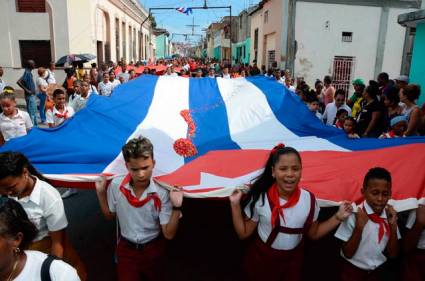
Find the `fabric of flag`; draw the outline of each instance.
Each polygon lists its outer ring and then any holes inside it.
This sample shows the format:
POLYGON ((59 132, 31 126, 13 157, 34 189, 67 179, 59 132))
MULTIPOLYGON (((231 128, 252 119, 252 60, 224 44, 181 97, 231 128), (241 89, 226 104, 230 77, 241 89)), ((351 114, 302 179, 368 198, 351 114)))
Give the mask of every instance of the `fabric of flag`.
POLYGON ((178 7, 180 8, 176 8, 176 10, 187 15, 189 15, 193 13, 192 10, 192 8, 178 7))
POLYGON ((91 94, 86 107, 58 128, 34 129, 26 136, 11 140, 1 147, 0 151, 14 150, 23 152, 45 176, 61 186, 92 188, 100 174, 111 176, 127 174, 120 150, 127 140, 142 135, 153 141, 156 164, 154 174, 156 180, 166 186, 181 186, 186 196, 200 198, 229 196, 235 189, 248 183, 260 173, 272 148, 279 143, 296 148, 301 153, 303 169, 301 186, 313 192, 322 206, 334 205, 343 200, 357 201, 361 199, 360 191, 365 173, 371 168, 377 166, 385 167, 392 173, 393 181, 392 202, 398 211, 416 207, 419 202, 425 203, 425 137, 416 137, 389 139, 348 139, 343 131, 323 124, 296 95, 274 80, 262 76, 232 79, 190 78, 144 75, 117 87, 110 98, 91 94))

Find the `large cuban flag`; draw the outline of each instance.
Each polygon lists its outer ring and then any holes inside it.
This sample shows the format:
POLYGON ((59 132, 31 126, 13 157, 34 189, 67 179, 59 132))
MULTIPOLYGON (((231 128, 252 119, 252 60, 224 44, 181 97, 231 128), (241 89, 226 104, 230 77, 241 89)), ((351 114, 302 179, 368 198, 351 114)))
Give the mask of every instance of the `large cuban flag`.
POLYGON ((126 170, 120 149, 128 139, 142 135, 148 137, 153 142, 156 161, 155 176, 157 181, 167 187, 178 186, 184 189, 186 196, 199 198, 228 196, 236 188, 241 188, 261 172, 272 147, 279 143, 294 147, 301 152, 303 163, 302 186, 315 193, 322 206, 332 206, 343 200, 357 201, 361 199, 360 189, 364 175, 370 167, 381 166, 391 171, 393 178, 393 203, 398 210, 414 209, 419 202, 425 203, 425 138, 419 137, 380 140, 376 139, 348 139, 342 131, 322 124, 295 95, 273 80, 265 77, 255 77, 232 79, 188 78, 146 75, 118 87, 111 97, 91 96, 86 107, 60 127, 51 129, 34 129, 26 136, 12 140, 2 147, 0 151, 17 150, 27 155, 36 167, 57 185, 66 186, 91 187, 101 174, 112 177, 125 174, 126 170))

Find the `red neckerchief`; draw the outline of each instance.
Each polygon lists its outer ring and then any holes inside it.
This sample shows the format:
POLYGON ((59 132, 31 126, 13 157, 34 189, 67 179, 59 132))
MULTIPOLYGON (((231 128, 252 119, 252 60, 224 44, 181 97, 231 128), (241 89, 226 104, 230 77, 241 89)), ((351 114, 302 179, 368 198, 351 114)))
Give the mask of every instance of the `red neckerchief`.
POLYGON ((123 180, 120 185, 120 189, 121 193, 125 196, 129 204, 133 206, 134 207, 139 208, 143 206, 151 200, 153 200, 155 208, 158 212, 161 211, 161 201, 159 197, 156 192, 150 193, 147 196, 147 197, 142 200, 140 200, 130 193, 132 192, 123 186, 129 183, 131 179, 131 175, 129 173, 123 180))
POLYGON ((299 200, 301 192, 300 188, 296 186, 296 188, 285 204, 281 205, 280 205, 278 188, 276 183, 274 183, 269 189, 267 193, 268 196, 270 200, 274 205, 273 209, 272 210, 271 220, 272 228, 274 228, 276 220, 279 219, 279 213, 282 218, 286 224, 284 216, 283 209, 292 207, 296 205, 299 200))
POLYGON ((55 115, 58 119, 59 118, 68 119, 68 111, 65 106, 64 110, 65 110, 63 114, 61 114, 57 109, 57 113, 56 111, 55 115))
POLYGON ((390 138, 395 138, 396 137, 394 131, 392 130, 388 132, 390 138))
MULTIPOLYGON (((385 233, 389 237, 390 229, 388 222, 387 223, 386 219, 382 218, 378 215, 375 213, 371 213, 373 214, 367 214, 370 220, 375 223, 378 224, 379 224, 378 241, 380 243, 385 233)), ((364 206, 363 205, 363 210, 367 213, 364 206)))

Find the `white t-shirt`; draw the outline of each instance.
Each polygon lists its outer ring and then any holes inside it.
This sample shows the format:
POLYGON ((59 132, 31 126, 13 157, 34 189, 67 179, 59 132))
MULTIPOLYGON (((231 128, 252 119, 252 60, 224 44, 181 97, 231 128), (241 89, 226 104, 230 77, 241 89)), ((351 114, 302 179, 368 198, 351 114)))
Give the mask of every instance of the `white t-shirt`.
POLYGON ((231 79, 231 78, 230 74, 224 74, 223 72, 222 77, 222 78, 227 79, 231 79))
POLYGON ((336 107, 335 102, 331 102, 333 103, 328 103, 325 108, 325 110, 322 117, 324 121, 326 118, 326 125, 332 126, 336 116, 337 112, 339 109, 343 109, 347 110, 349 116, 350 114, 351 116, 351 109, 345 104, 344 104, 338 108, 336 107))
MULTIPOLYGON (((310 211, 310 193, 302 188, 299 200, 296 205, 290 208, 284 209, 285 222, 280 215, 280 222, 281 226, 285 226, 291 228, 302 228, 304 225, 310 211)), ((245 213, 248 218, 255 222, 258 222, 258 233, 262 241, 266 242, 272 230, 271 219, 271 210, 266 194, 264 200, 264 206, 262 203, 262 198, 261 196, 254 206, 252 219, 251 217, 250 204, 245 207, 245 213)), ((282 250, 288 250, 293 249, 302 241, 302 234, 293 234, 279 233, 272 245, 272 248, 282 250)), ((320 209, 316 200, 315 205, 315 210, 313 218, 313 222, 317 220, 320 209)), ((280 205, 286 204, 286 200, 280 198, 280 205)))
POLYGON ((26 135, 28 130, 30 130, 33 126, 32 122, 27 112, 17 109, 17 113, 13 116, 9 118, 4 113, 4 112, 0 114, 0 131, 3 136, 4 140, 7 141, 14 138, 26 135))
POLYGON ((54 124, 54 128, 55 127, 61 124, 67 119, 68 119, 74 115, 74 110, 71 106, 65 105, 64 111, 61 113, 56 107, 56 106, 46 111, 46 122, 49 124, 54 124))
POLYGON ((46 72, 47 72, 46 79, 48 84, 56 84, 56 81, 54 72, 53 72, 49 69, 47 69, 46 72))
POLYGON ((29 196, 21 198, 22 199, 13 198, 21 204, 27 214, 30 221, 34 223, 39 232, 34 242, 38 241, 48 236, 50 232, 62 230, 66 228, 68 224, 62 199, 58 191, 53 186, 35 177, 36 181, 33 191, 29 196))
MULTIPOLYGON (((364 270, 374 270, 385 262, 386 258, 383 253, 386 248, 389 238, 385 233, 380 243, 378 238, 379 228, 379 224, 375 223, 369 220, 364 227, 362 234, 362 238, 356 252, 351 259, 346 258, 341 249, 341 256, 355 266, 364 270)), ((367 202, 365 200, 361 205, 357 206, 351 215, 345 221, 341 223, 335 234, 335 237, 345 242, 346 242, 351 238, 356 222, 356 215, 358 208, 363 208, 363 203, 367 214, 373 214, 374 212, 367 202)), ((380 216, 382 218, 387 219, 385 209, 380 216)), ((397 231, 398 238, 401 237, 398 230, 397 231)))
POLYGON ((39 77, 37 77, 36 82, 37 88, 37 92, 41 92, 39 88, 41 87, 39 86, 46 87, 48 86, 47 80, 46 82, 45 78, 39 77))
MULTIPOLYGON (((416 219, 416 209, 410 211, 409 216, 406 223, 406 227, 409 229, 411 229, 415 223, 416 219)), ((425 230, 423 230, 419 239, 418 243, 417 248, 421 249, 425 249, 425 230)))
MULTIPOLYGON (((172 207, 169 197, 169 192, 156 184, 152 179, 147 189, 144 191, 139 200, 146 198, 149 193, 156 192, 161 200, 161 210, 159 213, 155 208, 153 200, 151 200, 142 207, 138 208, 134 207, 128 203, 127 199, 120 190, 120 185, 124 177, 116 177, 111 183, 107 192, 108 205, 111 212, 116 213, 119 223, 122 237, 133 242, 141 244, 146 243, 157 237, 161 231, 161 225, 164 225, 168 223, 171 217, 172 207)), ((135 195, 132 188, 127 184, 123 186, 130 191, 134 197, 135 195)))
MULTIPOLYGON (((19 275, 13 280, 16 281, 41 281, 41 268, 44 261, 47 258, 47 254, 37 251, 25 250, 26 260, 25 265, 23 269, 19 275)), ((81 281, 76 271, 73 267, 66 263, 60 260, 54 260, 50 266, 50 276, 52 281, 81 281)))

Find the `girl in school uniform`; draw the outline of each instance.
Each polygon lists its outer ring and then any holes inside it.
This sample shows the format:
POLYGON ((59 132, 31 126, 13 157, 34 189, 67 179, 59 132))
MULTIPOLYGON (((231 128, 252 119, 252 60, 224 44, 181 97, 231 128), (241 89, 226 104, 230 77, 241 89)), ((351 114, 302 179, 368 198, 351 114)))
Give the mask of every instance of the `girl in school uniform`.
POLYGON ((364 179, 362 191, 365 200, 358 206, 353 214, 343 223, 340 226, 334 236, 343 241, 341 252, 342 260, 340 281, 378 281, 379 277, 381 266, 386 260, 385 251, 387 256, 393 258, 398 254, 398 240, 400 237, 397 226, 397 215, 395 211, 391 206, 387 205, 388 201, 391 197, 391 174, 384 168, 377 167, 369 170, 364 179))
POLYGON ((403 240, 403 248, 405 255, 402 278, 402 280, 407 281, 421 281, 425 280, 425 210, 425 205, 419 205, 417 209, 410 212, 406 225, 408 230, 403 240))
POLYGON ((29 249, 36 250, 62 258, 76 268, 81 280, 86 280, 86 274, 84 266, 65 235, 65 229, 68 224, 62 199, 58 191, 52 186, 47 181, 31 164, 25 156, 18 152, 5 152, 0 154, 0 194, 6 196, 13 198, 21 204, 28 216, 30 220, 37 228, 38 234, 29 246, 29 249))
POLYGON ((233 224, 239 238, 244 239, 249 237, 256 231, 258 235, 248 249, 244 262, 244 272, 248 280, 260 280, 277 281, 287 280, 294 281, 301 280, 304 251, 303 250, 303 242, 305 235, 311 239, 318 239, 324 236, 334 229, 351 214, 351 205, 347 202, 343 202, 336 214, 326 221, 321 223, 317 222, 319 208, 314 195, 305 189, 299 187, 302 171, 301 156, 295 149, 278 144, 271 152, 262 174, 256 178, 249 191, 245 201, 241 204, 242 191, 237 190, 229 197, 231 205, 233 224))
POLYGON ((0 94, 0 105, 3 111, 0 115, 0 145, 4 144, 7 141, 14 138, 26 135, 32 128, 33 124, 30 117, 28 113, 20 110, 16 108, 16 99, 14 93, 5 92, 0 94))
POLYGON ((27 249, 37 234, 37 229, 33 223, 29 220, 25 211, 19 203, 12 199, 1 196, 0 199, 0 280, 13 281, 26 281, 30 280, 35 281, 43 281, 47 280, 56 281, 81 281, 78 276, 76 270, 69 265, 62 261, 49 257, 44 253, 27 249))

